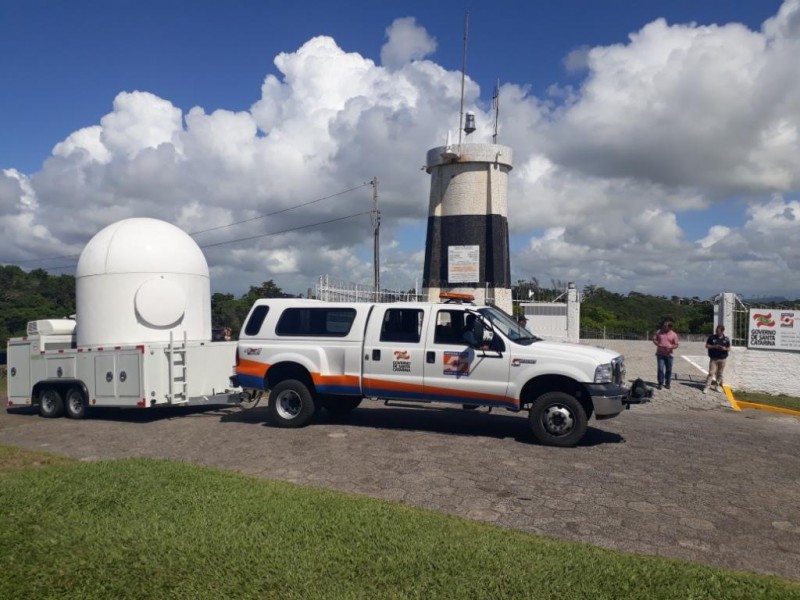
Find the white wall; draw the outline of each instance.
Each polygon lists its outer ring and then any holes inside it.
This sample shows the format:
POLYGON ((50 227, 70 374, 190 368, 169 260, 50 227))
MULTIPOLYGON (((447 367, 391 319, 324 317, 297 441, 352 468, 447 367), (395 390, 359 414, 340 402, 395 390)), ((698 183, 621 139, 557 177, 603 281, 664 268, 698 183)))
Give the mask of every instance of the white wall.
POLYGON ((730 353, 724 379, 726 384, 738 389, 795 396, 800 396, 800 353, 791 351, 780 351, 753 349, 749 349, 742 347, 736 347, 730 353))

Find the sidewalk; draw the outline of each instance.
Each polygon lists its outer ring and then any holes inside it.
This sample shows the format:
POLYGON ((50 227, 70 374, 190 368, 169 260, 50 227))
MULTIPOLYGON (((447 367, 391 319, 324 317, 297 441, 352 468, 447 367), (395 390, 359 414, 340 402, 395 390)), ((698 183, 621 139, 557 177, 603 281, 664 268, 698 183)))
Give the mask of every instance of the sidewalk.
POLYGON ((734 410, 723 392, 709 392, 706 396, 702 392, 705 382, 708 360, 704 342, 683 342, 675 354, 671 389, 655 390, 656 378, 656 369, 655 346, 648 341, 606 340, 581 340, 583 344, 605 347, 621 353, 625 356, 626 377, 629 383, 639 377, 654 389, 652 402, 635 408, 643 412, 660 413, 686 409, 699 410, 734 410))

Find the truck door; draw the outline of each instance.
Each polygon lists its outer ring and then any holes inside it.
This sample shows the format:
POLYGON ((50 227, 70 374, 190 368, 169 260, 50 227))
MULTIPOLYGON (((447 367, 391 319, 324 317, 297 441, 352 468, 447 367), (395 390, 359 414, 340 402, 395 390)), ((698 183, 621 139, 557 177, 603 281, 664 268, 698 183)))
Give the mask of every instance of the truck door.
POLYGON ((426 313, 430 308, 388 305, 375 307, 371 314, 364 345, 363 366, 363 388, 366 396, 400 399, 414 399, 418 400, 423 398, 423 366, 424 356, 423 335, 426 313))
POLYGON ((469 345, 472 317, 465 307, 441 305, 433 308, 431 316, 431 326, 428 327, 425 352, 424 381, 425 395, 432 400, 465 404, 478 404, 496 406, 515 406, 515 399, 506 397, 510 365, 509 352, 503 346, 503 340, 497 336, 492 349, 482 350, 469 345))

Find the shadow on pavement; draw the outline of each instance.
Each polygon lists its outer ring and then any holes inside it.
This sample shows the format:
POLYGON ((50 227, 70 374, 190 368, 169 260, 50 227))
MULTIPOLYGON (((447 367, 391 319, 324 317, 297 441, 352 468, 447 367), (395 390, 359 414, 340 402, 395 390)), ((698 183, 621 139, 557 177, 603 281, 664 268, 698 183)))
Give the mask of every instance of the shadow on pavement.
MULTIPOLYGON (((119 422, 146 423, 175 418, 191 416, 199 416, 218 417, 222 414, 234 410, 238 411, 238 408, 227 405, 203 405, 190 407, 162 407, 142 409, 132 408, 112 408, 106 407, 100 408, 96 407, 88 409, 86 419, 119 422)), ((6 409, 9 415, 24 415, 39 419, 37 407, 26 406, 6 409)))
MULTIPOLYGON (((361 428, 426 432, 450 435, 488 437, 498 439, 512 438, 518 442, 535 444, 527 416, 472 410, 447 409, 441 410, 412 407, 406 408, 377 405, 356 409, 344 416, 334 415, 324 410, 319 413, 308 427, 338 425, 361 428)), ((228 412, 220 417, 220 421, 255 424, 270 427, 266 405, 255 408, 228 412)), ((590 425, 584 438, 578 446, 585 447, 614 443, 621 443, 625 441, 621 435, 594 428, 590 425)))

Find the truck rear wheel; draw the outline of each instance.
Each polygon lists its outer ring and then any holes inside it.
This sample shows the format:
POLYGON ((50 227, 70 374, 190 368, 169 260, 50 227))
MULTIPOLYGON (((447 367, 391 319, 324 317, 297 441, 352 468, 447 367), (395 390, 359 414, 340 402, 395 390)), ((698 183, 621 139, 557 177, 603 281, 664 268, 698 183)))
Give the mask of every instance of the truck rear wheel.
POLYGON ((57 418, 62 416, 64 412, 64 402, 59 392, 54 388, 47 387, 41 391, 39 399, 39 412, 42 417, 49 418, 57 418))
POLYGON ((534 436, 542 444, 561 447, 573 447, 582 439, 586 432, 588 425, 588 418, 585 410, 579 401, 569 394, 562 392, 548 392, 536 399, 531 407, 529 417, 534 436))
POLYGON ((86 417, 87 409, 86 399, 82 390, 77 387, 72 387, 67 393, 65 399, 65 408, 67 416, 73 419, 82 419, 86 417))
POLYGON ((343 415, 349 413, 360 405, 362 398, 358 397, 337 395, 329 395, 321 398, 322 406, 333 415, 343 415))
POLYGON ((270 420, 277 426, 287 428, 297 428, 305 426, 312 420, 315 413, 315 403, 313 395, 305 383, 297 380, 286 380, 279 383, 271 390, 269 398, 269 410, 270 420))

